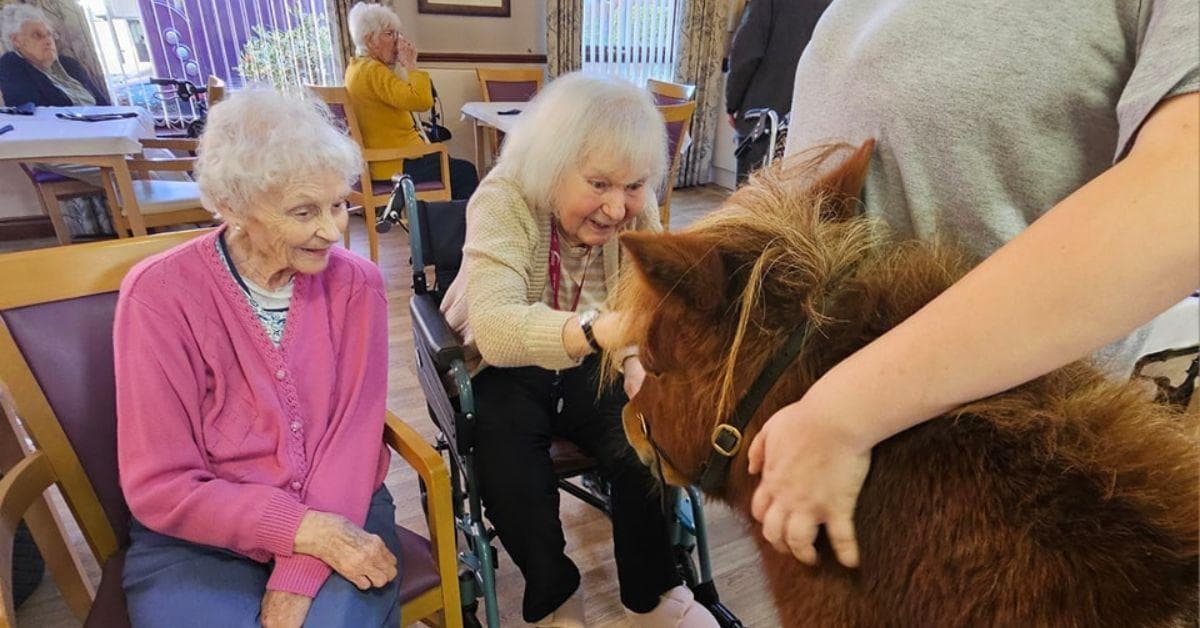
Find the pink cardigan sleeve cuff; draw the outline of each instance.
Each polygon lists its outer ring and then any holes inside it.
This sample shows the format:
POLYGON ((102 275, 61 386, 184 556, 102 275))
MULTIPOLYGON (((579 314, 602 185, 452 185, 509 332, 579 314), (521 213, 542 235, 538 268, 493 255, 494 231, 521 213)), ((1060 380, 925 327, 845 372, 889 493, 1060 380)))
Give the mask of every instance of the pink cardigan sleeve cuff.
POLYGON ((288 592, 312 598, 316 595, 332 572, 331 568, 319 559, 306 555, 278 556, 266 587, 268 590, 288 592))
POLYGON ((286 557, 292 555, 297 531, 301 521, 309 509, 306 505, 280 492, 271 496, 263 511, 257 530, 257 544, 274 555, 286 557))

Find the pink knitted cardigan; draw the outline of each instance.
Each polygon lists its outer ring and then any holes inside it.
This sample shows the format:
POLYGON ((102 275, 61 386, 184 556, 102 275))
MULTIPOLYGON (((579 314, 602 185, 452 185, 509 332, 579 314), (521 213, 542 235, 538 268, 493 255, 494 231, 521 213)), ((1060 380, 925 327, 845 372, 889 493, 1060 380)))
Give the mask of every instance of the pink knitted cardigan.
POLYGON ((292 553, 299 521, 309 509, 340 514, 362 526, 372 494, 383 480, 390 459, 382 443, 386 396, 388 353, 386 297, 378 267, 336 246, 325 271, 312 275, 296 274, 288 318, 280 347, 274 347, 236 282, 222 264, 215 243, 218 230, 139 263, 123 281, 117 306, 114 334, 118 421, 118 455, 121 486, 133 516, 152 530, 195 543, 230 549, 261 562, 276 561, 266 588, 314 596, 332 570, 313 556, 292 553))

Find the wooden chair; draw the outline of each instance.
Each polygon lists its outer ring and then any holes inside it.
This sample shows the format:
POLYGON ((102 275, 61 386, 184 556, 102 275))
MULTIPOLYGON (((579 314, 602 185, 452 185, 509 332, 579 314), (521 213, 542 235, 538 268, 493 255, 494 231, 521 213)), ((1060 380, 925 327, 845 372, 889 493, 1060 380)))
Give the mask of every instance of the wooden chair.
POLYGON ((692 85, 674 83, 652 79, 647 79, 646 88, 653 95, 656 105, 674 105, 683 104, 694 100, 696 86, 692 85))
POLYGON ((72 237, 63 217, 60 201, 69 199, 103 194, 105 190, 89 183, 61 175, 50 171, 32 167, 22 162, 21 167, 36 189, 42 211, 51 221, 58 242, 63 245, 71 243, 72 237))
MULTIPOLYGON (((171 226, 213 223, 215 217, 202 206, 198 185, 192 180, 163 180, 151 178, 150 172, 168 172, 191 173, 195 165, 196 157, 149 158, 143 153, 126 157, 124 169, 119 169, 102 179, 108 199, 113 225, 119 237, 147 235, 147 229, 171 226), (133 202, 126 200, 131 195, 133 202)), ((140 139, 142 149, 157 148, 194 154, 199 141, 192 139, 177 138, 173 139, 140 139)))
MULTIPOLYGON (((448 147, 443 143, 433 143, 407 147, 370 149, 365 147, 360 128, 346 89, 339 86, 331 87, 310 85, 305 88, 327 104, 336 118, 345 125, 346 132, 362 148, 365 162, 359 181, 353 188, 350 198, 351 205, 362 208, 366 222, 370 260, 378 262, 378 235, 375 230, 376 208, 387 206, 394 185, 389 181, 372 181, 369 168, 371 163, 404 159, 413 159, 435 154, 441 156, 441 180, 416 184, 417 199, 431 201, 451 201, 449 157, 448 147)), ((349 247, 349 230, 345 235, 345 246, 349 247)))
POLYGON ((670 230, 670 203, 673 190, 679 169, 681 156, 684 149, 690 141, 690 123, 697 104, 693 101, 681 104, 659 105, 658 108, 663 117, 667 129, 669 164, 669 170, 662 189, 659 194, 659 208, 661 221, 665 230, 670 230))
POLYGON ((214 106, 224 99, 226 95, 226 83, 220 78, 214 75, 208 75, 206 83, 206 106, 210 108, 214 106))
MULTIPOLYGON (((539 68, 477 68, 476 72, 484 102, 528 102, 539 92, 543 84, 543 71, 539 68)), ((491 148, 493 162, 498 154, 505 133, 489 127, 486 132, 491 148)))
MULTIPOLYGON (((205 229, 0 255, 0 276, 5 276, 6 288, 0 292, 0 401, 0 472, 0 592, 0 628, 13 627, 15 620, 10 579, 14 529, 24 517, 58 587, 74 615, 87 626, 114 628, 129 625, 121 581, 130 517, 117 480, 115 399, 112 344, 112 324, 120 281, 135 263, 205 233, 205 229), (73 519, 102 571, 98 587, 92 585, 62 532, 62 525, 44 491, 57 485, 73 519)), ((404 553, 404 575, 400 589, 402 624, 422 621, 431 625, 462 626, 448 470, 438 453, 410 428, 389 412, 383 440, 414 468, 425 486, 429 540, 397 526, 404 553)))

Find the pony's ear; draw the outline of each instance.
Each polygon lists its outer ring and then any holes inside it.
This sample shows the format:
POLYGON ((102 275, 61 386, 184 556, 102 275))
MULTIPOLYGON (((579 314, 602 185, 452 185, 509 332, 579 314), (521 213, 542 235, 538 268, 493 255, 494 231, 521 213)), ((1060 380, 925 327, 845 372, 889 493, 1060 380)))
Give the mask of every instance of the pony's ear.
POLYGON ((868 139, 860 146, 843 162, 835 168, 824 174, 815 182, 815 189, 830 199, 822 206, 822 219, 834 221, 845 221, 857 216, 859 200, 875 145, 875 139, 868 139))
POLYGON ((628 232, 621 236, 621 241, 633 261, 637 271, 653 289, 665 297, 681 299, 688 307, 700 313, 709 313, 725 306, 724 302, 727 274, 724 261, 715 243, 711 239, 692 233, 673 234, 665 233, 628 232))

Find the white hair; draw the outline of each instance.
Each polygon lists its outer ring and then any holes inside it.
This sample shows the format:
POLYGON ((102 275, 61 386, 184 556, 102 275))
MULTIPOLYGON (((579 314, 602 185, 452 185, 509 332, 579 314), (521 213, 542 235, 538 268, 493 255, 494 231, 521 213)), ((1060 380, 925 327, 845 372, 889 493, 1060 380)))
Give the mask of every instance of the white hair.
POLYGON ((348 15, 348 25, 356 56, 368 56, 368 40, 373 38, 382 32, 390 28, 400 33, 402 29, 401 21, 394 11, 389 8, 379 4, 360 2, 352 7, 348 15))
POLYGON ((222 209, 245 210, 264 194, 272 194, 319 173, 334 172, 349 181, 360 174, 363 162, 360 148, 335 123, 327 106, 318 100, 298 94, 285 94, 266 89, 237 91, 211 109, 197 151, 196 174, 203 206, 215 215, 220 215, 222 209))
POLYGON ((33 22, 40 22, 52 29, 52 25, 47 15, 38 7, 26 4, 9 4, 0 9, 0 46, 14 48, 13 40, 26 23, 33 22))
POLYGON ((509 177, 517 182, 530 206, 536 210, 545 211, 552 208, 555 194, 568 173, 584 166, 588 156, 597 154, 618 158, 633 172, 644 175, 646 193, 653 197, 661 185, 667 169, 667 141, 665 124, 649 93, 625 80, 612 76, 573 72, 553 80, 533 100, 506 135, 500 156, 494 169, 498 175, 509 177))

